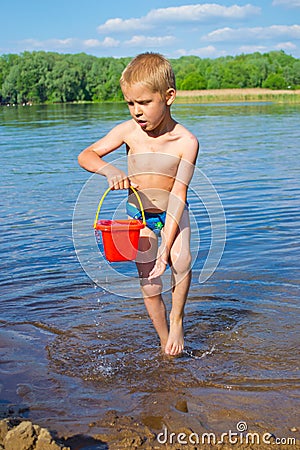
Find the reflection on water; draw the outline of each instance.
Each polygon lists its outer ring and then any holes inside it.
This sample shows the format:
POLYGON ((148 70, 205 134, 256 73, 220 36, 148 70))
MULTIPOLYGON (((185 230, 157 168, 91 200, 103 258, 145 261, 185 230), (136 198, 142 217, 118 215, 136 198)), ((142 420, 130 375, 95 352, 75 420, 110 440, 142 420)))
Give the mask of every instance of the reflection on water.
MULTIPOLYGON (((0 109, 2 150, 1 207, 2 237, 0 248, 1 259, 0 380, 0 403, 22 405, 24 414, 63 433, 88 432, 88 424, 113 410, 143 418, 148 423, 177 419, 176 400, 184 396, 191 413, 184 417, 192 425, 196 419, 209 428, 218 421, 218 428, 236 418, 261 423, 270 430, 286 430, 293 424, 299 390, 299 251, 299 106, 260 104, 237 104, 233 105, 175 105, 174 116, 199 137, 201 148, 198 164, 217 189, 225 209, 227 225, 227 241, 221 263, 212 277, 200 286, 198 279, 211 243, 210 221, 204 206, 191 194, 189 202, 200 232, 191 245, 201 245, 194 264, 193 281, 186 310, 186 350, 181 358, 169 359, 160 353, 156 334, 151 327, 142 302, 125 291, 123 297, 116 296, 95 285, 81 268, 74 250, 72 238, 72 217, 77 196, 89 175, 77 167, 76 156, 89 142, 94 141, 127 115, 125 105, 64 105, 0 109), (281 404, 280 412, 273 407, 276 402, 281 404)), ((108 285, 121 283, 116 270, 107 281, 108 285)), ((95 195, 95 204, 102 194, 101 185, 95 195)), ((166 293, 166 303, 170 309, 170 294, 166 293)), ((128 266, 124 270, 128 272, 135 269, 128 266)), ((124 155, 121 148, 116 156, 124 155)))

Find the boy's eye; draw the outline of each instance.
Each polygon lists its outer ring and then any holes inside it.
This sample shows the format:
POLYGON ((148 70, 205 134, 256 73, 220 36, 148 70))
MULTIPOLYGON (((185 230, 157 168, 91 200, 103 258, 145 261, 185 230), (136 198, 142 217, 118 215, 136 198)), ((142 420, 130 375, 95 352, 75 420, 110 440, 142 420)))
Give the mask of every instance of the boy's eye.
MULTIPOLYGON (((138 101, 137 103, 140 105, 147 105, 151 103, 151 100, 145 100, 143 101, 138 101)), ((127 105, 130 106, 134 106, 134 102, 130 101, 127 101, 127 105)))

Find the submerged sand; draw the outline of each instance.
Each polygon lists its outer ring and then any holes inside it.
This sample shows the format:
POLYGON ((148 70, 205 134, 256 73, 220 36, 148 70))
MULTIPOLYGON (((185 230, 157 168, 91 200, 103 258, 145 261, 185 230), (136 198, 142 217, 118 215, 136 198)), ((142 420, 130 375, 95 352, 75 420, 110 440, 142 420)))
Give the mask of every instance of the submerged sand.
MULTIPOLYGON (((272 389, 254 386, 248 390, 231 387, 223 388, 206 384, 203 388, 198 379, 194 385, 189 380, 193 360, 177 359, 175 365, 169 360, 162 360, 160 373, 152 366, 153 360, 144 366, 140 361, 139 371, 135 370, 138 359, 127 358, 118 374, 111 378, 103 376, 98 371, 94 381, 100 391, 102 384, 106 383, 106 390, 110 391, 108 404, 101 396, 97 398, 97 388, 93 392, 94 398, 86 397, 85 389, 93 380, 86 380, 82 383, 77 379, 82 372, 89 353, 84 352, 84 345, 78 353, 78 342, 68 333, 60 333, 48 348, 50 361, 66 361, 69 372, 63 371, 63 376, 78 375, 73 381, 72 388, 64 390, 62 379, 57 393, 57 385, 45 384, 36 390, 36 398, 31 395, 33 388, 24 370, 14 376, 12 368, 8 376, 10 380, 5 380, 6 391, 5 396, 14 398, 13 393, 17 384, 17 393, 25 403, 18 405, 3 400, 0 411, 0 417, 6 418, 0 422, 0 450, 69 450, 169 449, 239 450, 300 449, 298 412, 296 407, 300 391, 287 385, 272 389), (70 410, 67 398, 62 402, 62 394, 71 395, 69 391, 81 389, 82 396, 72 406, 74 414, 70 410), (118 384, 126 385, 126 393, 122 398, 122 390, 118 384), (144 384, 147 378, 148 392, 138 384, 144 384), (113 390, 118 397, 118 402, 112 395, 113 390), (130 383, 134 379, 137 389, 130 383), (154 384, 151 388, 150 379, 154 384), (55 411, 52 415, 51 408, 55 411)), ((21 334, 6 332, 0 336, 9 349, 9 359, 14 368, 26 345, 32 352, 37 350, 36 339, 29 341, 25 332, 28 326, 23 325, 21 334)), ((198 364, 202 359, 195 360, 201 372, 213 370, 208 356, 202 365, 198 364)), ((46 372, 34 372, 35 379, 47 378, 49 366, 45 364, 46 372)), ((35 366, 41 369, 42 353, 37 353, 39 363, 35 366)), ((46 336, 38 331, 30 337, 46 336)), ((115 334, 113 342, 120 344, 115 334)), ((235 350, 231 340, 231 351, 235 350)))

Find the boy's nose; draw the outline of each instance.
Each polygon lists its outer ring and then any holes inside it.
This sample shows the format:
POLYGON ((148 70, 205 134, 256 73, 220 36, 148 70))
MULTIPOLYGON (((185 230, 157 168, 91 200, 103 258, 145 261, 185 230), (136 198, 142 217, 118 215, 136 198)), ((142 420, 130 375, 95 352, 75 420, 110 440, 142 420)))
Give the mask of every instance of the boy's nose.
POLYGON ((135 116, 137 117, 142 115, 142 112, 139 105, 137 105, 136 107, 135 105, 134 112, 135 116))

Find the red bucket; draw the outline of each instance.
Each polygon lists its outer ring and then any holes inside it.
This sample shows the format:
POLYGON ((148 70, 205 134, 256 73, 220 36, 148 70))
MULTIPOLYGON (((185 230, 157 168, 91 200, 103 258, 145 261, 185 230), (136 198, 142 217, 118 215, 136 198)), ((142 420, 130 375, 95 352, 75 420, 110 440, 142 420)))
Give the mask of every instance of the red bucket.
POLYGON ((100 230, 102 235, 102 240, 106 259, 111 262, 130 261, 135 259, 137 254, 140 230, 145 227, 145 220, 144 213, 140 199, 135 189, 131 187, 136 196, 140 204, 143 221, 134 219, 124 220, 98 220, 99 213, 104 199, 110 189, 109 187, 100 200, 94 224, 94 230, 100 230))
POLYGON ((102 231, 102 238, 106 259, 111 262, 127 261, 134 260, 136 257, 138 246, 140 231, 144 226, 143 222, 139 220, 99 220, 96 225, 96 229, 102 231))

